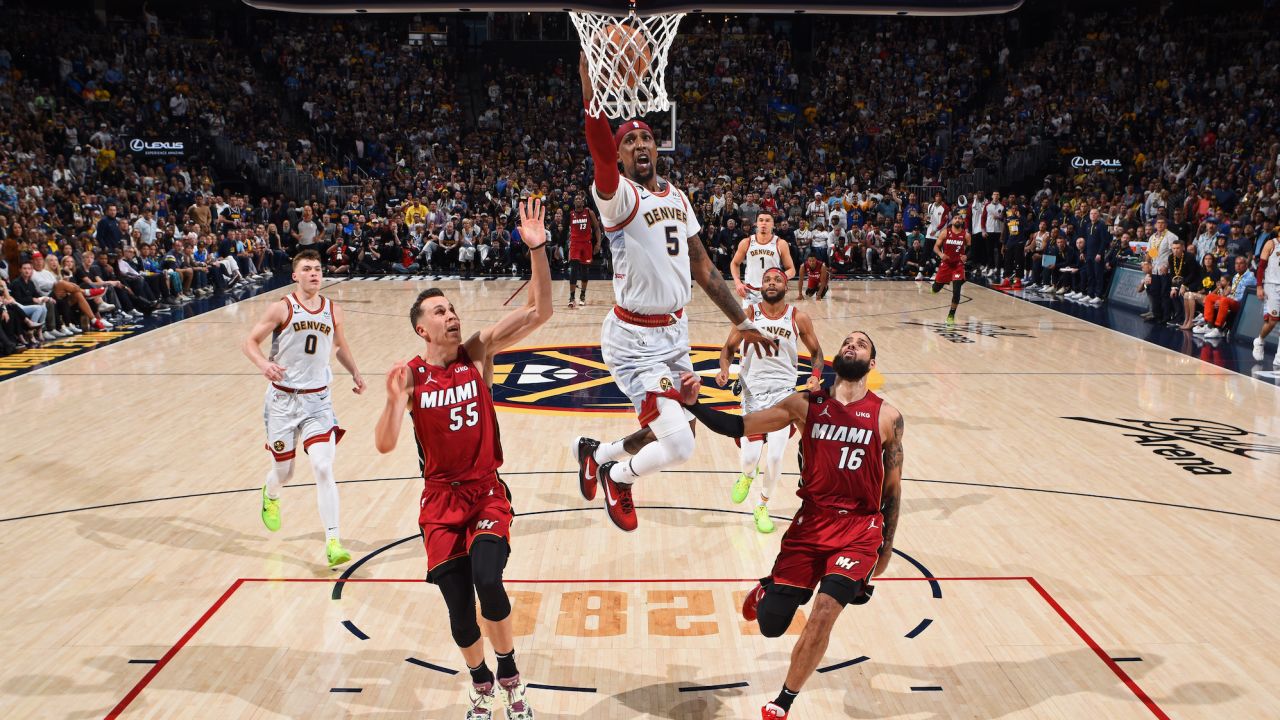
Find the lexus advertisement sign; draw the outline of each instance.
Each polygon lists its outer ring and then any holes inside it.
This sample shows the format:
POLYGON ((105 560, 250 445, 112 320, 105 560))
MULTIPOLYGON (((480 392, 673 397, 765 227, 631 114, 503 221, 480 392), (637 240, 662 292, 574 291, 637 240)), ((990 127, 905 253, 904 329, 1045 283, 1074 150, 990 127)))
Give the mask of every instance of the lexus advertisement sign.
POLYGON ((170 137, 168 138, 135 138, 129 141, 127 145, 131 152, 139 155, 157 157, 183 156, 187 154, 190 143, 183 139, 170 137))

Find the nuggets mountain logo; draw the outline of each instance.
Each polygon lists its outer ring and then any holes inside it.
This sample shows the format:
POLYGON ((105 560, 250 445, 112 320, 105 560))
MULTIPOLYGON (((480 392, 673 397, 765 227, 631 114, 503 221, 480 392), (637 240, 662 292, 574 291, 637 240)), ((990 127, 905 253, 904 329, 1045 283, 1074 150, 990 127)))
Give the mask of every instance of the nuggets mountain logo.
MULTIPOLYGON (((525 348, 499 354, 494 359, 492 393, 495 404, 503 409, 552 414, 590 412, 633 414, 635 410, 630 400, 618 389, 602 357, 599 346, 572 345, 525 348)), ((694 345, 691 349, 690 358, 695 371, 702 379, 701 401, 721 409, 736 408, 741 399, 732 392, 732 382, 722 389, 713 380, 719 369, 720 346, 694 345)), ((807 357, 801 357, 796 387, 803 388, 812 367, 807 357)), ((828 364, 823 371, 823 385, 829 389, 835 380, 834 370, 828 364)), ((885 381, 874 369, 869 377, 869 388, 879 389, 885 381)), ((737 375, 737 362, 731 368, 731 375, 737 375)))
POLYGON ((1216 421, 1180 417, 1167 420, 1149 420, 1119 417, 1116 421, 1076 416, 1068 416, 1063 419, 1085 422, 1121 429, 1123 436, 1134 439, 1137 444, 1170 461, 1183 470, 1194 475, 1231 475, 1230 470, 1189 449, 1185 445, 1208 449, 1256 460, 1259 455, 1280 454, 1280 446, 1258 442, 1254 438, 1267 438, 1262 434, 1216 421))

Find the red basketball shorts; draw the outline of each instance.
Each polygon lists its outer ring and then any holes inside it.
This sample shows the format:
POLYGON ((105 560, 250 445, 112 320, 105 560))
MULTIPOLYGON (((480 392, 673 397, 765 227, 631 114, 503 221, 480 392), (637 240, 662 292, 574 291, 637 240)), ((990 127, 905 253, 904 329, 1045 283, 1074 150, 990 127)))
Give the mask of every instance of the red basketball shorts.
POLYGON ((965 269, 963 263, 956 261, 943 261, 940 265, 935 276, 934 282, 938 283, 945 284, 955 281, 961 281, 965 280, 965 269))
POLYGON ((874 570, 883 540, 882 532, 883 520, 881 514, 867 515, 842 514, 838 511, 820 508, 804 503, 784 535, 771 575, 773 583, 813 590, 824 576, 835 574, 842 575, 854 581, 868 580, 874 570))
POLYGON ((467 555, 475 538, 480 535, 490 534, 509 542, 513 513, 506 486, 496 475, 493 479, 457 484, 427 482, 421 497, 419 525, 428 560, 428 573, 449 561, 467 555))

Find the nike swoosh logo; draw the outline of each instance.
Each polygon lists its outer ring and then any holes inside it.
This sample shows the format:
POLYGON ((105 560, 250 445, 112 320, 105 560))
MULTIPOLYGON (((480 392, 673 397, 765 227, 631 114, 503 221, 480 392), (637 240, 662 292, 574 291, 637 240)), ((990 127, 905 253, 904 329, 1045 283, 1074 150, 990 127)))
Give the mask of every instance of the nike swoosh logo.
POLYGON ((615 506, 617 503, 616 499, 611 495, 610 490, 610 484, 606 479, 603 483, 607 502, 609 506, 615 506))
POLYGON ((648 199, 652 196, 646 193, 641 193, 640 196, 641 199, 648 199))

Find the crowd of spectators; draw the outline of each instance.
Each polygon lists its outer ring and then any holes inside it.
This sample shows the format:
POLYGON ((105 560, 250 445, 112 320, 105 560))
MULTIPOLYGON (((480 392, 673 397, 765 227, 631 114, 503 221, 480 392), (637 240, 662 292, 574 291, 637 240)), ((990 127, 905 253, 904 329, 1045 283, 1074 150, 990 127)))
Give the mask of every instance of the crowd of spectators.
MULTIPOLYGON (((10 347, 179 307, 206 293, 237 291, 282 270, 298 247, 320 249, 330 273, 518 274, 528 266, 514 215, 521 198, 544 198, 557 263, 567 262, 568 212, 577 197, 589 198, 590 160, 581 137, 581 96, 574 58, 520 62, 482 57, 475 63, 457 46, 406 45, 405 25, 397 19, 254 14, 250 44, 194 33, 170 18, 115 22, 107 33, 95 18, 69 19, 19 6, 0 50, 0 105, 5 143, 0 152, 0 239, 8 285, 1 327, 10 347), (322 180, 333 192, 323 197, 286 197, 270 188, 230 187, 201 143, 219 135, 322 180), (182 137, 192 151, 179 158, 134 153, 130 139, 182 137), (30 260, 35 292, 20 281, 30 260), (313 52, 316 37, 326 37, 326 52, 313 52), (40 30, 55 20, 63 33, 40 30)), ((1176 282, 1168 267, 1175 234, 1197 264, 1233 265, 1238 255, 1251 267, 1278 219, 1276 65, 1280 42, 1265 33, 1267 14, 1192 16, 1122 10, 1090 16, 1064 11, 1034 44, 1018 15, 924 20, 836 19, 816 25, 814 51, 798 59, 787 30, 765 16, 689 16, 672 51, 668 82, 681 110, 678 138, 659 170, 687 191, 704 226, 703 240, 722 271, 761 211, 772 213, 798 264, 813 254, 838 274, 923 278, 933 269, 933 239, 945 218, 964 212, 975 239, 968 261, 975 276, 1098 305, 1112 269, 1133 256, 1147 256, 1153 320, 1188 326, 1186 297, 1212 293, 1176 282), (1046 143, 1061 153, 1042 187, 977 188, 958 199, 933 194, 949 179, 976 168, 995 168, 1011 152, 1046 143), (1117 159, 1119 167, 1071 163, 1073 157, 1117 159)), ((608 242, 598 249, 599 266, 610 266, 608 242)))

